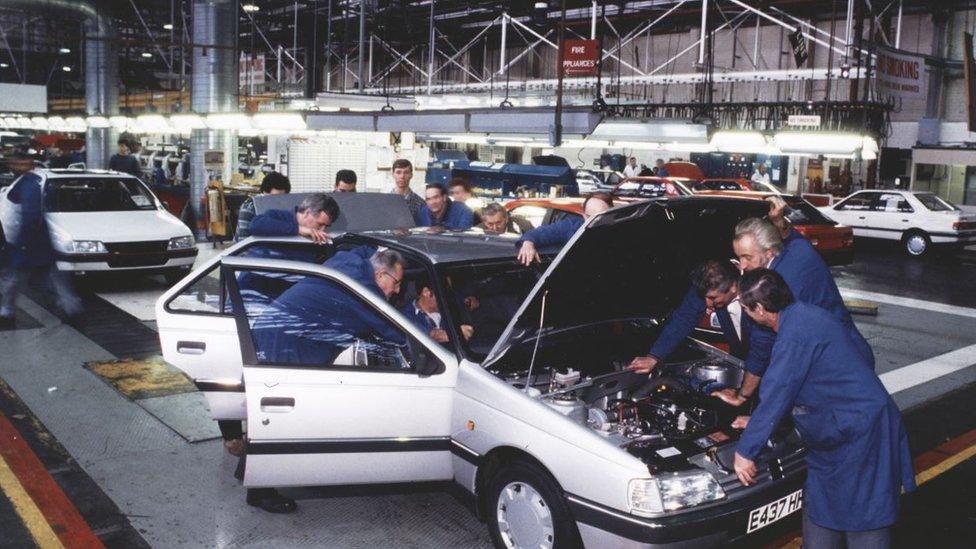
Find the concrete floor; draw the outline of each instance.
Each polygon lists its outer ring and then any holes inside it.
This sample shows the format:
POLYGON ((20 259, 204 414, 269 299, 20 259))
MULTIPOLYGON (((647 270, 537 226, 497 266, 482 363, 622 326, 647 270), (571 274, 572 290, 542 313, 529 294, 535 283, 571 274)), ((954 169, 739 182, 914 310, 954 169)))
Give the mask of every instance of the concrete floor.
MULTIPOLYGON (((273 516, 244 504, 244 490, 232 475, 237 460, 225 453, 219 440, 190 443, 135 402, 129 401, 82 366, 84 362, 117 358, 27 298, 21 304, 24 312, 38 322, 38 327, 0 333, 0 374, 79 464, 124 513, 149 544, 159 547, 298 546, 359 547, 489 547, 487 529, 449 493, 436 486, 354 489, 307 489, 288 492, 299 500, 299 511, 291 515, 273 516)), ((879 375, 901 388, 893 395, 903 410, 935 401, 942 395, 976 380, 976 328, 975 262, 965 255, 948 259, 909 260, 884 247, 859 249, 855 265, 833 269, 842 288, 880 293, 878 317, 858 316, 854 319, 875 350, 879 375), (910 367, 920 363, 924 366, 915 373, 910 367), (930 364, 933 357, 949 357, 930 364), (957 306, 948 310, 939 303, 957 306)), ((154 329, 153 304, 166 285, 159 277, 112 277, 81 279, 80 291, 94 293, 154 329)), ((973 481, 971 463, 957 473, 973 481)), ((201 410, 197 422, 209 421, 201 410)))

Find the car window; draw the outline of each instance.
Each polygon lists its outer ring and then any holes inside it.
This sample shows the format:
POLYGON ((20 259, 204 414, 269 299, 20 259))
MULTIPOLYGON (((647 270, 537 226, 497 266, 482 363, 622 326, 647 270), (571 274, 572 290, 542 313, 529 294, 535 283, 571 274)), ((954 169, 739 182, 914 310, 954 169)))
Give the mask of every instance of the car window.
POLYGON ((319 276, 258 270, 239 270, 234 272, 240 299, 239 306, 243 307, 258 365, 296 367, 358 369, 381 371, 412 371, 407 334, 365 300, 335 281, 319 276))
POLYGON ((143 184, 134 178, 80 178, 52 178, 47 180, 45 187, 45 207, 48 212, 95 212, 153 210, 158 207, 155 198, 143 184))
POLYGON ((551 215, 549 219, 548 224, 552 224, 566 219, 575 219, 583 217, 578 213, 561 210, 553 209, 551 215))
POLYGON ((221 287, 219 264, 216 265, 204 273, 167 302, 165 306, 167 310, 173 313, 220 314, 223 308, 225 314, 230 314, 229 305, 224 305, 223 295, 221 287))
POLYGON ((802 199, 793 197, 786 199, 788 206, 785 216, 793 225, 836 225, 837 223, 827 217, 809 203, 802 199))
POLYGON ((876 193, 861 193, 851 196, 834 208, 843 211, 867 211, 872 209, 876 193))
POLYGON ((915 197, 928 209, 931 211, 951 211, 958 210, 959 208, 935 195, 931 193, 915 193, 915 197))
POLYGON ((528 222, 533 229, 541 225, 549 209, 543 207, 532 205, 523 205, 515 208, 510 212, 512 216, 517 216, 528 222))
POLYGON ((873 211, 888 212, 895 212, 910 213, 915 210, 909 204, 907 200, 903 195, 896 193, 884 193, 879 195, 878 199, 873 206, 873 211))

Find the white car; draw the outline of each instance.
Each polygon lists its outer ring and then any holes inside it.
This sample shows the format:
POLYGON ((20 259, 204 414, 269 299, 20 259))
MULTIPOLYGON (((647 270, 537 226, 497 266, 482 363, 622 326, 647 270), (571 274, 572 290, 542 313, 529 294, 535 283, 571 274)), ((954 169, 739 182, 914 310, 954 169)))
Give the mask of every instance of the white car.
POLYGON ((99 271, 138 271, 161 272, 173 283, 191 271, 197 252, 194 238, 189 228, 169 212, 145 184, 132 176, 112 171, 61 169, 36 169, 23 175, 11 185, 0 190, 0 219, 7 235, 15 234, 18 206, 9 201, 8 194, 19 185, 38 185, 42 189, 45 213, 57 259, 57 267, 62 271, 81 273, 99 271))
POLYGON ((976 242, 976 216, 964 214, 959 208, 930 192, 898 190, 863 190, 852 194, 835 204, 818 208, 827 216, 842 224, 852 226, 855 237, 881 239, 900 241, 906 253, 912 256, 921 256, 935 245, 964 245, 976 242))
MULTIPOLYGON (((470 497, 498 547, 608 547, 711 546, 733 540, 756 540, 757 531, 801 509, 805 452, 792 426, 784 425, 768 443, 756 485, 743 487, 731 468, 738 433, 728 426, 737 414, 747 413, 707 395, 718 386, 737 386, 743 375, 741 361, 690 338, 650 378, 624 370, 632 357, 645 351, 661 329, 661 321, 686 293, 692 263, 730 251, 714 234, 729 234, 740 219, 765 214, 765 203, 725 198, 677 198, 666 204, 643 202, 615 208, 591 220, 540 274, 515 262, 515 236, 487 236, 479 232, 433 233, 421 228, 336 234, 328 248, 295 239, 247 239, 215 258, 161 297, 156 310, 164 359, 187 373, 207 396, 215 419, 248 419, 245 486, 266 487, 455 481, 470 497), (362 246, 389 248, 403 253, 407 263, 399 287, 407 307, 396 307, 355 279, 321 262, 323 258, 362 246), (450 342, 438 344, 412 318, 412 299, 425 285, 433 288, 450 342), (462 338, 460 324, 474 325, 471 339, 462 338)), ((541 250, 548 264, 554 250, 541 250)), ((406 210, 402 199, 388 205, 406 210)))

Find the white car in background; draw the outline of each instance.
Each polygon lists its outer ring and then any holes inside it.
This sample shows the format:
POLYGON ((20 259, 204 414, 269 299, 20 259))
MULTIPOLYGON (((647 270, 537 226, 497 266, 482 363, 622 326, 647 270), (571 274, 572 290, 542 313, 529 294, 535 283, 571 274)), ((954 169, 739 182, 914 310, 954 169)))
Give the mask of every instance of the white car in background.
POLYGON ((976 215, 968 215, 954 205, 929 192, 898 190, 864 190, 852 194, 835 204, 817 208, 836 222, 853 227, 855 237, 881 239, 900 241, 906 253, 912 256, 922 256, 935 245, 950 245, 963 246, 970 243, 976 243, 976 215))
POLYGON ((36 169, 23 175, 11 185, 0 190, 0 219, 9 238, 15 233, 19 206, 9 201, 8 194, 20 185, 39 185, 42 189, 46 219, 48 224, 59 270, 76 273, 100 271, 134 271, 163 273, 170 282, 176 282, 191 270, 197 254, 194 238, 189 228, 169 212, 145 184, 130 175, 104 170, 36 169))

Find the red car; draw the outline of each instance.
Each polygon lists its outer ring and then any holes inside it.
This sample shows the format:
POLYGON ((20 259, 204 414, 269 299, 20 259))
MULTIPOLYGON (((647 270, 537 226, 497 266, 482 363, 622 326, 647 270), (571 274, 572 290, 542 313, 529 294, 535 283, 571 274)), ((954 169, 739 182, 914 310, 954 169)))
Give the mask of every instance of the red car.
POLYGON ((798 196, 768 192, 723 190, 712 191, 704 190, 694 194, 706 196, 724 196, 762 200, 771 196, 779 196, 785 200, 789 208, 786 216, 797 231, 810 241, 824 259, 828 265, 849 265, 853 259, 853 231, 851 227, 839 224, 826 217, 815 207, 798 196))
POLYGON ((693 193, 682 183, 673 179, 653 176, 636 177, 628 177, 611 190, 612 196, 626 202, 640 200, 686 196, 693 193))
POLYGON ((533 228, 557 222, 570 217, 582 217, 584 198, 521 198, 503 203, 505 209, 514 217, 520 218, 528 223, 533 228))
POLYGON ((754 191, 775 193, 780 195, 780 191, 774 186, 768 183, 756 182, 741 178, 707 178, 692 184, 691 187, 694 192, 705 191, 754 191))

